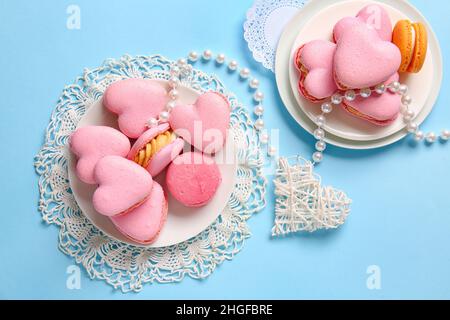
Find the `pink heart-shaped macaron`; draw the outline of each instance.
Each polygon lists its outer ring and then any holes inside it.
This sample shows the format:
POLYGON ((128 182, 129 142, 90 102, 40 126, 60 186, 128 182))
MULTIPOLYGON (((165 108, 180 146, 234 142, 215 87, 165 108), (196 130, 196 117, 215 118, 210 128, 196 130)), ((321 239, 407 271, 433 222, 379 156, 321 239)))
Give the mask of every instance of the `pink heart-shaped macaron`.
MULTIPOLYGON (((354 116, 372 123, 379 126, 385 126, 389 125, 396 120, 399 114, 401 106, 401 95, 387 91, 383 94, 374 93, 368 98, 363 98, 359 96, 353 101, 344 100, 342 107, 349 113, 354 116)), ((390 77, 386 83, 386 85, 399 80, 399 74, 397 73, 390 77)))
POLYGON ((199 96, 194 105, 179 105, 174 108, 171 114, 169 122, 173 130, 187 142, 199 150, 209 154, 215 153, 221 150, 226 140, 228 130, 230 121, 230 105, 227 99, 219 93, 213 92, 208 92, 199 96))
POLYGON ((153 182, 151 175, 145 169, 134 162, 119 156, 107 156, 98 161, 94 172, 95 178, 98 183, 98 187, 94 193, 93 198, 93 204, 95 209, 100 213, 106 216, 115 216, 120 214, 124 214, 138 206, 146 200, 151 193, 153 182))
POLYGON ((113 128, 105 126, 87 126, 78 129, 71 135, 70 142, 70 147, 72 151, 78 158, 76 169, 77 176, 84 182, 90 184, 96 184, 96 181, 94 177, 94 170, 95 166, 100 159, 108 155, 114 155, 126 157, 130 149, 130 142, 128 138, 119 131, 113 128))
POLYGON ((336 43, 339 40, 342 33, 351 28, 356 24, 361 22, 366 24, 370 28, 376 30, 380 38, 385 41, 392 41, 392 23, 388 13, 386 9, 379 5, 375 4, 371 4, 366 6, 358 12, 357 17, 346 17, 340 20, 335 26, 333 32, 333 36, 336 43))
POLYGON ((300 91, 305 98, 313 102, 318 102, 333 95, 337 91, 337 87, 334 81, 333 72, 333 59, 336 48, 336 44, 329 41, 321 40, 314 40, 304 45, 298 49, 296 56, 296 67, 300 73, 299 88, 300 91))
POLYGON ((383 83, 392 75, 397 72, 401 62, 401 55, 399 50, 393 43, 386 41, 380 39, 377 32, 373 29, 368 28, 366 24, 362 23, 358 23, 351 28, 343 32, 338 42, 334 58, 334 75, 337 85, 342 89, 358 89, 370 87, 383 83))
POLYGON ((150 196, 139 206, 123 215, 111 217, 111 220, 120 232, 130 239, 141 244, 149 244, 155 241, 166 220, 168 209, 168 203, 162 188, 158 183, 154 181, 150 196))
POLYGON ((142 79, 126 79, 114 83, 108 87, 103 96, 103 105, 112 112, 118 115, 118 122, 120 130, 126 135, 131 138, 137 138, 148 129, 147 124, 149 119, 158 117, 161 111, 163 111, 169 99, 165 87, 154 80, 142 79))

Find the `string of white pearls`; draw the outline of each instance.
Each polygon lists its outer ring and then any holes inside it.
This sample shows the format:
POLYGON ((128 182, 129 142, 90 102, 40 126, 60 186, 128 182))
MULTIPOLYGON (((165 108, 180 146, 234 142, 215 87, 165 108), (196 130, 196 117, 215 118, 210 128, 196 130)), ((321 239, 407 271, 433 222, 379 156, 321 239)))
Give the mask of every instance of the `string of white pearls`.
POLYGON ((321 111, 322 111, 320 115, 316 117, 315 121, 317 128, 313 134, 317 141, 315 145, 315 151, 312 156, 314 164, 317 164, 323 161, 323 153, 327 146, 325 140, 324 142, 325 136, 325 132, 323 128, 326 123, 326 115, 332 112, 333 108, 333 101, 335 102, 342 101, 341 98, 335 95, 332 98, 330 102, 324 102, 321 106, 321 111))
MULTIPOLYGON (((256 119, 254 125, 255 128, 258 132, 260 144, 269 145, 270 137, 265 128, 265 123, 263 118, 265 109, 263 105, 264 98, 264 94, 258 90, 260 84, 259 80, 255 78, 251 78, 251 73, 249 69, 244 67, 239 70, 238 74, 241 80, 248 84, 249 88, 254 91, 253 95, 253 99, 255 103, 254 112, 256 119)), ((218 67, 226 65, 230 73, 236 72, 239 68, 239 63, 235 60, 229 60, 227 64, 226 56, 222 53, 219 53, 215 58, 215 62, 218 67)), ((205 63, 213 60, 213 54, 211 50, 207 49, 200 55, 205 63)), ((199 60, 200 56, 199 54, 193 51, 188 54, 187 59, 189 63, 194 64, 199 60)), ((273 146, 267 146, 267 154, 272 157, 276 155, 276 148, 273 146)))
MULTIPOLYGON (((169 98, 170 98, 166 105, 164 110, 160 112, 159 117, 157 118, 151 118, 147 121, 147 125, 149 128, 157 126, 158 124, 168 122, 170 115, 171 111, 175 108, 177 99, 178 99, 180 94, 178 88, 180 84, 180 76, 183 74, 187 74, 192 71, 192 67, 190 66, 185 58, 180 58, 175 64, 171 66, 170 73, 170 77, 168 83, 170 90, 168 94, 169 98)), ((199 55, 195 52, 190 52, 188 59, 191 60, 197 60, 199 55)))
POLYGON ((418 142, 425 140, 427 144, 432 144, 436 142, 439 138, 444 142, 450 140, 450 131, 446 129, 442 131, 439 137, 436 133, 432 132, 425 133, 421 131, 418 124, 414 120, 416 116, 415 112, 410 108, 412 103, 412 99, 408 92, 408 87, 404 84, 397 82, 393 82, 387 86, 387 90, 393 93, 401 95, 401 99, 402 105, 401 112, 404 121, 406 125, 406 129, 409 133, 413 135, 414 139, 418 142))
MULTIPOLYGON (((373 88, 366 88, 358 90, 348 90, 344 92, 337 92, 331 97, 329 101, 324 102, 321 106, 322 113, 316 117, 315 122, 317 129, 312 133, 317 141, 315 145, 315 151, 312 157, 315 164, 322 162, 323 158, 323 152, 326 148, 324 127, 326 122, 326 115, 332 112, 334 106, 340 105, 345 101, 352 102, 359 96, 365 99, 370 97, 374 93, 381 95, 389 91, 389 92, 401 95, 401 100, 402 104, 401 113, 406 126, 406 130, 413 135, 416 141, 420 141, 425 140, 428 144, 432 144, 438 140, 438 135, 433 132, 425 133, 419 129, 419 125, 413 121, 416 115, 414 111, 409 108, 413 100, 409 94, 408 96, 408 86, 397 81, 396 81, 387 85, 385 84, 381 84, 373 88)), ((441 133, 439 137, 441 141, 445 142, 450 140, 450 130, 445 129, 441 133)))

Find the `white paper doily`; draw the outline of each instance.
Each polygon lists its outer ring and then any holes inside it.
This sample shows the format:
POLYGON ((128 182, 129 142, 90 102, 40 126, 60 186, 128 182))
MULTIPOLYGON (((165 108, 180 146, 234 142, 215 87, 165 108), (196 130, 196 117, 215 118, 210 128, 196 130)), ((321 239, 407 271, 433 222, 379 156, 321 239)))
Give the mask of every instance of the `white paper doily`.
POLYGON ((104 90, 113 82, 121 79, 132 78, 168 79, 170 66, 173 62, 159 55, 133 57, 125 56, 120 59, 109 59, 101 66, 92 70, 86 70, 74 83, 65 88, 52 115, 47 131, 44 145, 35 158, 35 167, 39 177, 39 188, 40 194, 39 209, 45 222, 59 226, 59 247, 62 252, 74 258, 76 262, 83 265, 92 279, 102 279, 114 287, 126 292, 142 290, 144 284, 157 282, 162 283, 177 282, 188 276, 198 279, 208 277, 219 264, 226 260, 231 260, 242 248, 244 241, 251 235, 245 221, 265 206, 265 198, 266 180, 263 175, 264 156, 259 147, 259 139, 249 114, 233 95, 225 91, 223 84, 215 77, 194 69, 191 73, 182 79, 182 84, 200 92, 215 90, 227 96, 232 105, 231 126, 236 133, 234 138, 238 149, 238 175, 236 184, 227 206, 216 221, 202 233, 187 241, 170 247, 150 249, 125 244, 112 239, 93 226, 80 210, 69 187, 68 172, 68 160, 70 153, 67 146, 69 137, 90 105, 102 97, 104 90))
POLYGON ((301 7, 303 7, 307 0, 255 0, 254 4, 247 12, 247 19, 244 24, 244 38, 247 42, 250 50, 253 54, 254 59, 262 64, 266 68, 274 71, 275 58, 278 41, 285 26, 301 7))

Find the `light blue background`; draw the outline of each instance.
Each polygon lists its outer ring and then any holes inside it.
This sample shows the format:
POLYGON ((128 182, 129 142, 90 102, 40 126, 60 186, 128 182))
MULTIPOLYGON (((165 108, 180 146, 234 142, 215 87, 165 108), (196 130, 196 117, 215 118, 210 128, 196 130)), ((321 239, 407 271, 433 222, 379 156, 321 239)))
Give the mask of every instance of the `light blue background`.
MULTIPOLYGON (((61 90, 87 67, 96 67, 107 57, 119 57, 123 54, 161 54, 174 59, 192 49, 200 51, 207 47, 216 52, 221 51, 247 65, 262 82, 262 88, 266 95, 267 123, 270 128, 281 128, 281 155, 310 154, 313 141, 287 114, 277 93, 274 76, 252 60, 243 37, 242 25, 252 0, 226 1, 195 0, 189 1, 122 1, 90 0, 59 1, 0 0, 0 131, 2 155, 0 162, 1 173, 0 196, 2 207, 0 218, 0 298, 110 298, 114 299, 270 298, 450 298, 450 145, 411 146, 406 140, 377 151, 349 151, 336 148, 328 148, 325 162, 319 170, 325 182, 347 191, 354 200, 351 215, 344 227, 336 231, 273 240, 270 236, 274 205, 271 184, 267 197, 268 207, 248 221, 253 235, 233 261, 223 263, 208 279, 201 281, 186 279, 180 284, 149 285, 139 294, 122 294, 101 281, 91 281, 83 271, 82 290, 66 290, 66 269, 74 261, 57 250, 57 227, 43 224, 37 208, 38 198, 37 178, 33 166, 33 158, 43 142, 45 129, 61 90), (382 290, 371 291, 366 288, 366 268, 371 265, 379 265, 382 273, 382 290), (66 7, 73 3, 81 7, 81 30, 67 30, 66 25, 66 7)), ((413 2, 430 21, 441 42, 445 62, 450 60, 449 21, 450 1, 413 0, 413 2)), ((424 129, 435 130, 450 126, 449 65, 445 63, 443 90, 432 114, 424 125, 424 129)), ((245 102, 250 101, 246 91, 234 77, 218 72, 224 83, 245 102)))

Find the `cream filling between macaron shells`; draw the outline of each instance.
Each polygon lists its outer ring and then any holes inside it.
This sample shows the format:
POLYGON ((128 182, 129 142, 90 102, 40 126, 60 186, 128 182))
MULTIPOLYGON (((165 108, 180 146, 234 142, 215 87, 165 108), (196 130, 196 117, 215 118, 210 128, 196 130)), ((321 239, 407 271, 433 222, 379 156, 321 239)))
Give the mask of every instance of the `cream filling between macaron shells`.
POLYGON ((144 143, 142 147, 137 151, 132 160, 143 167, 147 168, 151 160, 155 154, 165 147, 169 145, 178 138, 176 134, 170 129, 159 134, 145 143, 144 143))
POLYGON ((411 60, 412 62, 414 51, 415 51, 416 41, 416 31, 413 24, 411 24, 411 32, 412 38, 411 42, 412 56, 411 54, 412 58, 411 60))

